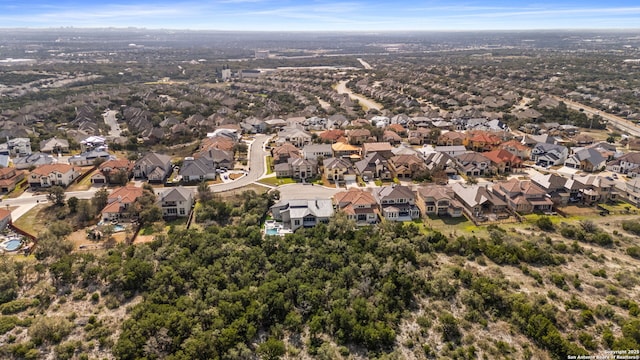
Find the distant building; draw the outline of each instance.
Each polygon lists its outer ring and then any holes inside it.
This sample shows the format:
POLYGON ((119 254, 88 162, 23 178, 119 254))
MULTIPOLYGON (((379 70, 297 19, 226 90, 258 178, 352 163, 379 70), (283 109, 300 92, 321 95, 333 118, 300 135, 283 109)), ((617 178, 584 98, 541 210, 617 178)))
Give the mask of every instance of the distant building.
POLYGON ((269 51, 267 50, 256 50, 255 53, 255 59, 268 59, 269 57, 269 51))
POLYGON ((221 72, 221 76, 222 80, 227 81, 225 80, 229 80, 232 78, 232 74, 231 69, 230 69, 226 68, 228 69, 223 69, 221 72))

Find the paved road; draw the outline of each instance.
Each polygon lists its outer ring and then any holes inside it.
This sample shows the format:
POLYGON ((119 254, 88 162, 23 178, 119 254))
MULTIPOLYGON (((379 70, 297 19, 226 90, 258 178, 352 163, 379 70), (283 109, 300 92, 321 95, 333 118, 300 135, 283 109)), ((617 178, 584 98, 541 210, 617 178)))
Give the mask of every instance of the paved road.
POLYGON ((622 118, 585 105, 580 103, 575 102, 571 100, 555 97, 556 100, 564 102, 568 107, 574 110, 581 110, 585 113, 591 116, 596 115, 600 115, 604 119, 608 121, 611 126, 616 128, 633 136, 640 137, 640 127, 632 122, 622 118))
POLYGON ((363 108, 366 112, 368 109, 373 109, 380 110, 384 107, 382 105, 368 98, 358 94, 353 93, 346 85, 349 80, 343 80, 336 85, 336 91, 340 94, 348 94, 350 98, 354 100, 358 100, 360 104, 363 108))
POLYGON ((232 182, 219 184, 214 184, 210 186, 211 190, 215 192, 220 192, 237 189, 248 185, 256 181, 266 174, 265 157, 270 154, 264 150, 264 146, 273 135, 262 134, 258 134, 253 142, 249 146, 249 162, 248 160, 249 171, 246 175, 232 182))
MULTIPOLYGON (((221 192, 240 188, 248 185, 256 181, 266 174, 265 157, 269 154, 264 150, 264 146, 273 135, 258 134, 249 148, 249 163, 250 171, 244 176, 232 182, 210 185, 213 192, 221 192)), ((25 214, 34 207, 39 204, 47 202, 47 196, 43 194, 37 194, 27 191, 19 197, 11 199, 3 199, 0 203, 0 207, 4 206, 14 208, 12 211, 12 218, 14 221, 25 214)), ((91 199, 99 188, 95 187, 89 189, 85 191, 66 192, 66 198, 75 197, 79 199, 91 199)), ((189 188, 195 189, 197 187, 194 186, 189 188)))
POLYGON ((121 136, 121 130, 118 123, 117 124, 117 119, 116 117, 117 111, 113 110, 107 110, 103 115, 104 122, 110 127, 110 130, 108 135, 112 137, 116 137, 116 138, 121 136))
POLYGON ((364 69, 369 70, 373 69, 373 68, 369 63, 365 61, 361 58, 357 58, 357 59, 361 64, 364 68, 364 69))

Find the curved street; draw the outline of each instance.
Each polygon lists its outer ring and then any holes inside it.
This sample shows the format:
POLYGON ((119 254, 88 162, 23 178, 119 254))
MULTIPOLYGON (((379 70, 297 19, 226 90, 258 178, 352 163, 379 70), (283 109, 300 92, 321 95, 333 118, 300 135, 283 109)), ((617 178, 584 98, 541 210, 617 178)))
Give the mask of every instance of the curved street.
MULTIPOLYGON (((272 136, 267 134, 258 134, 250 145, 248 150, 249 154, 248 164, 250 169, 247 174, 233 181, 226 183, 213 184, 210 187, 213 192, 222 192, 241 188, 255 182, 266 174, 265 158, 269 153, 265 151, 264 146, 272 136)), ((17 198, 5 199, 0 202, 0 206, 4 206, 8 209, 12 207, 12 218, 14 221, 25 214, 34 207, 39 204, 47 202, 47 196, 42 194, 36 194, 26 191, 17 198)), ((99 188, 97 187, 93 187, 84 191, 78 191, 66 192, 66 198, 74 197, 81 199, 91 199, 99 188)), ((196 186, 187 186, 190 188, 195 190, 196 186)))
POLYGON ((369 109, 381 110, 383 107, 382 105, 368 98, 358 94, 353 93, 346 85, 349 80, 343 80, 337 84, 335 89, 338 94, 348 94, 352 100, 358 100, 360 105, 362 106, 364 111, 366 111, 369 109))

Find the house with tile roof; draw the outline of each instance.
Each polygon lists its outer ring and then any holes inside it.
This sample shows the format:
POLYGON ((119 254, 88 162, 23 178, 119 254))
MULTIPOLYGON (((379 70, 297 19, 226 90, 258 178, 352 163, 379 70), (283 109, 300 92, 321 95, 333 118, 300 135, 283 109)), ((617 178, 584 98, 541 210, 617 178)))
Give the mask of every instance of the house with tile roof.
POLYGON ((459 172, 465 175, 474 177, 487 175, 491 173, 491 160, 479 153, 473 152, 469 152, 456 156, 455 158, 459 172))
POLYGON ((30 187, 34 188, 55 186, 56 185, 64 187, 68 186, 80 176, 80 173, 76 171, 74 167, 68 164, 51 164, 47 165, 43 165, 36 168, 28 175, 28 182, 30 187))
POLYGON ((6 229, 6 228, 12 221, 11 211, 6 209, 0 209, 0 231, 2 231, 6 229))
POLYGON ((505 201, 510 209, 521 214, 528 214, 534 212, 542 213, 551 211, 553 207, 553 202, 547 195, 546 191, 541 187, 529 180, 519 180, 513 177, 512 179, 494 184, 492 188, 493 193, 501 199, 505 201))
POLYGON ((333 199, 336 209, 346 214, 348 219, 355 221, 357 225, 368 225, 377 223, 379 220, 380 212, 378 203, 372 194, 367 191, 355 188, 350 188, 349 190, 337 193, 334 195, 333 199))
POLYGON ((455 199, 455 194, 453 190, 450 186, 434 185, 422 185, 417 188, 417 197, 416 204, 424 215, 434 216, 443 217, 441 216, 455 217, 459 217, 463 216, 463 206, 459 201, 455 199))
POLYGON ((491 133, 483 131, 473 131, 467 134, 465 145, 468 149, 479 152, 490 151, 499 146, 502 142, 501 138, 491 133))
POLYGON ((397 155, 390 158, 388 163, 391 171, 393 175, 399 179, 411 179, 415 176, 419 174, 424 173, 427 169, 425 161, 421 158, 416 155, 397 155))
POLYGON ((300 150, 297 147, 290 143, 284 143, 271 149, 271 153, 273 160, 273 164, 277 164, 286 163, 291 158, 298 158, 302 157, 300 150))
POLYGON ((518 168, 522 167, 522 161, 520 158, 508 151, 503 149, 497 149, 492 151, 481 153, 491 161, 492 168, 496 169, 496 172, 500 174, 509 173, 518 168))
POLYGON ((113 160, 108 160, 102 163, 98 166, 98 171, 91 176, 91 180, 92 184, 111 184, 114 180, 127 181, 132 177, 133 173, 134 162, 126 159, 111 159, 113 160), (116 174, 121 174, 118 178, 116 174))
POLYGON ((369 154, 363 159, 355 163, 355 168, 358 175, 364 178, 372 179, 389 180, 393 178, 391 171, 389 167, 388 160, 378 153, 373 152, 369 154))
POLYGON ((518 157, 523 160, 528 160, 531 155, 531 148, 523 144, 517 140, 513 139, 503 143, 499 145, 499 148, 508 151, 514 155, 518 157))
POLYGON ((452 188, 458 201, 464 206, 463 210, 467 217, 475 222, 483 222, 488 220, 508 218, 510 215, 508 211, 506 202, 496 196, 488 189, 486 185, 463 185, 459 183, 453 183, 452 188))
POLYGON ((371 142, 369 143, 364 143, 362 146, 362 156, 365 157, 372 153, 377 153, 381 155, 386 159, 388 159, 393 156, 394 156, 393 151, 394 147, 388 142, 371 142))
POLYGON ((347 181, 356 181, 356 174, 352 164, 349 160, 342 158, 337 158, 333 157, 331 158, 327 158, 323 160, 323 173, 325 178, 329 181, 333 183, 339 183, 347 181))
POLYGON ((115 220, 132 217, 134 211, 133 206, 137 198, 143 195, 144 190, 140 187, 130 185, 115 189, 108 195, 107 204, 101 211, 101 217, 105 222, 115 220))
POLYGON ((409 187, 401 185, 397 185, 393 185, 380 187, 374 190, 373 194, 376 200, 381 207, 382 217, 388 221, 410 221, 420 217, 420 211, 416 204, 416 195, 409 187))
POLYGON ((20 170, 13 168, 0 168, 0 193, 8 193, 14 190, 18 183, 25 178, 25 171, 20 170))

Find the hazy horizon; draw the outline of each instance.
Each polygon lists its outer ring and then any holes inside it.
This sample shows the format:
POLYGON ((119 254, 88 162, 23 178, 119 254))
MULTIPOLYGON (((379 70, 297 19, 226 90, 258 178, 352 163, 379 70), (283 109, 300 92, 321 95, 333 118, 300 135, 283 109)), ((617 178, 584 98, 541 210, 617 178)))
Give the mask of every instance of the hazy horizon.
POLYGON ((490 2, 456 1, 452 2, 436 1, 423 2, 402 0, 394 2, 386 1, 361 2, 311 1, 300 2, 285 0, 272 1, 254 0, 226 0, 202 2, 182 1, 177 2, 136 0, 132 1, 112 0, 106 2, 65 0, 52 4, 42 0, 30 1, 26 4, 13 0, 0 2, 0 29, 26 28, 39 29, 67 27, 80 28, 133 28, 165 30, 254 31, 287 32, 348 31, 361 32, 398 31, 402 32, 419 31, 592 30, 628 30, 640 28, 640 6, 630 1, 612 1, 605 4, 591 0, 581 2, 566 0, 558 2, 528 2, 516 5, 511 2, 496 0, 490 2))

